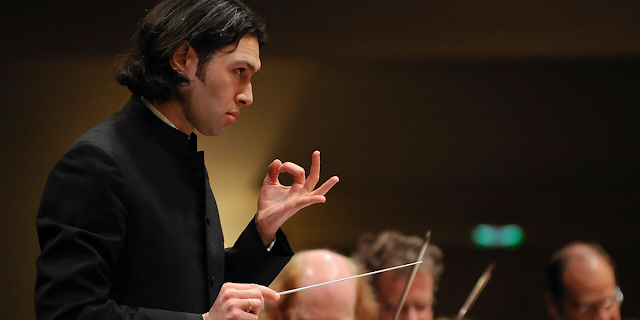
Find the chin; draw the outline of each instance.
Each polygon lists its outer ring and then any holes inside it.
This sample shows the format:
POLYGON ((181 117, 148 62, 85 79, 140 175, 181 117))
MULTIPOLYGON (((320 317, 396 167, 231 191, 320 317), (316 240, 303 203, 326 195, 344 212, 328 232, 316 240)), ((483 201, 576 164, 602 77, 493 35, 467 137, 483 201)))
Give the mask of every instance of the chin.
POLYGON ((215 129, 207 130, 207 132, 201 132, 206 136, 217 136, 222 135, 225 131, 226 133, 226 128, 221 128, 223 129, 218 128, 220 129, 215 129))
POLYGON ((210 131, 200 131, 201 134, 205 136, 218 136, 222 134, 222 132, 210 131))
POLYGON ((226 126, 225 128, 215 127, 206 127, 198 128, 196 127, 199 133, 205 136, 217 136, 223 134, 226 130, 226 126))

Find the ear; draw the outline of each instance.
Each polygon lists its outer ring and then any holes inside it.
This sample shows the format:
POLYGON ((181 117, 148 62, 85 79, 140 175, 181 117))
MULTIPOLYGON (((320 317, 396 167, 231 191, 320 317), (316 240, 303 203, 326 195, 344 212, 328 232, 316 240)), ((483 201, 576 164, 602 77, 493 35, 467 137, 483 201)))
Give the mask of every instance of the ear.
POLYGON ((176 48, 171 54, 169 58, 171 67, 179 73, 186 76, 190 74, 189 70, 193 69, 193 70, 197 69, 198 57, 194 49, 185 41, 181 41, 179 45, 176 48))
POLYGON ((545 292, 544 296, 548 311, 550 315, 553 319, 560 319, 560 316, 558 308, 553 301, 553 300, 549 292, 545 292))

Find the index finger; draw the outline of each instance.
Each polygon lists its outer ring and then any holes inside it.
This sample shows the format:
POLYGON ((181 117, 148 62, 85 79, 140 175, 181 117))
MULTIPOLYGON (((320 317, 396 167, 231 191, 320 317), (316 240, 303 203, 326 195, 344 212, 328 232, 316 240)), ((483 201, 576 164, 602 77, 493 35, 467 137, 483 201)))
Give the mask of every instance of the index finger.
POLYGON ((260 285, 256 284, 251 284, 236 283, 235 288, 239 290, 259 290, 264 298, 268 300, 277 300, 281 297, 280 296, 277 292, 265 286, 260 285))
POLYGON ((305 171, 303 168, 296 164, 291 162, 285 162, 285 163, 281 165, 278 169, 279 172, 286 172, 290 174, 294 177, 294 183, 302 185, 304 185, 305 181, 305 171))

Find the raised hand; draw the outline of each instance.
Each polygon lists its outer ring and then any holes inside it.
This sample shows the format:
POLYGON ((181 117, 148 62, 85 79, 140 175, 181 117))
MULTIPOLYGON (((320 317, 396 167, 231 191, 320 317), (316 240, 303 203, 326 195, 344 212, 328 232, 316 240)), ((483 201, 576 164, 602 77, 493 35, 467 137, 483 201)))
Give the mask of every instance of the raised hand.
POLYGON ((258 204, 258 211, 256 215, 256 224, 263 240, 266 245, 270 244, 273 240, 278 229, 288 219, 301 209, 316 203, 324 203, 326 200, 325 195, 340 179, 336 176, 332 177, 316 189, 316 186, 319 180, 320 168, 320 151, 315 151, 312 155, 312 163, 309 176, 305 179, 305 170, 301 167, 294 163, 288 162, 283 163, 277 159, 270 164, 259 195, 258 204), (293 175, 294 181, 291 186, 287 186, 280 184, 278 177, 283 171, 293 175))

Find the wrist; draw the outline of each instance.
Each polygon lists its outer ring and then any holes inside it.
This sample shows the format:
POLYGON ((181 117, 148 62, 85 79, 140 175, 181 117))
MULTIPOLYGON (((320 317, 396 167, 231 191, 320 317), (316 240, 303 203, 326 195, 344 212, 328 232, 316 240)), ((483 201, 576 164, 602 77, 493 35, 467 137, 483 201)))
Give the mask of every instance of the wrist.
POLYGON ((274 229, 270 227, 268 221, 264 221, 267 219, 260 219, 258 218, 258 214, 256 214, 255 221, 256 227, 259 234, 265 246, 266 247, 270 246, 273 241, 275 240, 275 236, 277 229, 277 228, 274 229))

